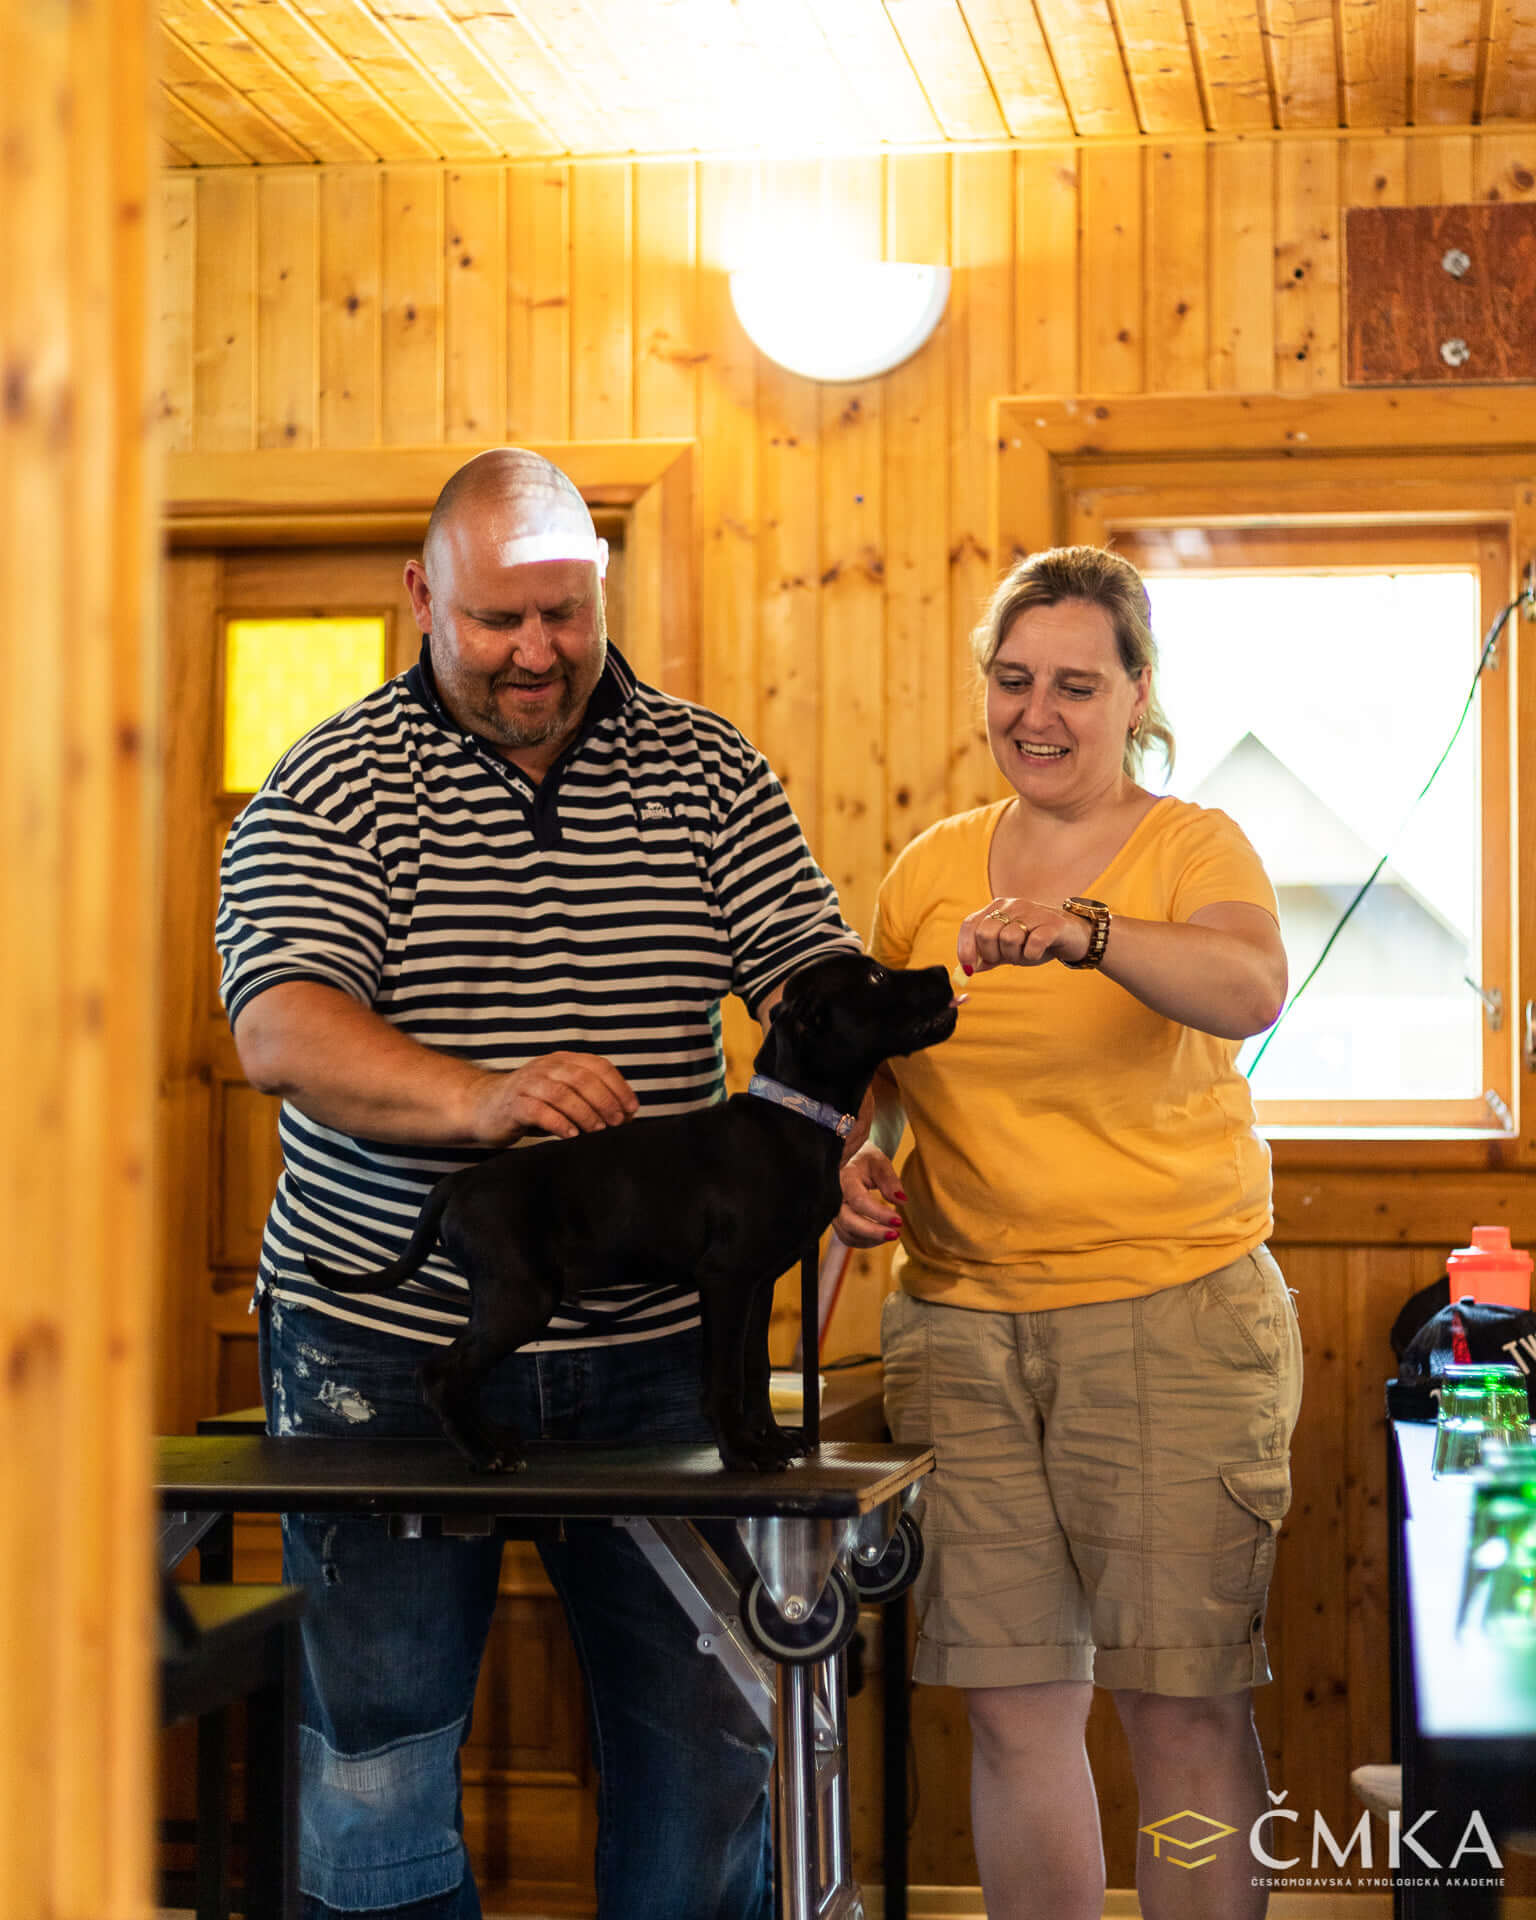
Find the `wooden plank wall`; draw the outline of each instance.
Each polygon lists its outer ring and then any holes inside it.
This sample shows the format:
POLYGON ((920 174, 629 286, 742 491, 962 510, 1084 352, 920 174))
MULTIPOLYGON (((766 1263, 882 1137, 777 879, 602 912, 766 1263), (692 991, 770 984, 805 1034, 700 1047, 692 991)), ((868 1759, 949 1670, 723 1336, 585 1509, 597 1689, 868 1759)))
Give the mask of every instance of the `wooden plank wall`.
POLYGON ((152 1606, 149 1391, 156 860, 154 498, 149 280, 154 193, 148 0, 84 0, 6 9, 0 75, 0 243, 7 266, 0 311, 0 589, 21 615, 0 636, 0 663, 13 694, 0 714, 0 1189, 7 1226, 0 1359, 0 1913, 22 1920, 142 1920, 149 1898, 152 1606))
MULTIPOLYGON (((965 636, 989 584, 987 403, 1005 393, 1316 392, 1341 386, 1342 213, 1350 206, 1536 197, 1536 132, 1105 145, 754 165, 683 162, 179 172, 164 179, 163 424, 171 446, 208 449, 696 435, 703 698, 745 727, 778 768, 855 926, 867 931, 876 885, 893 852, 934 818, 996 791, 966 668, 965 636), (760 234, 784 228, 870 256, 948 261, 953 295, 937 336, 917 358, 882 380, 818 388, 761 362, 733 319, 725 274, 760 234)), ((1387 1752, 1380 1383, 1390 1365, 1385 1333, 1404 1297, 1442 1271, 1444 1250, 1494 1203, 1488 1179, 1449 1176, 1428 1214, 1409 1195, 1373 1214, 1322 1176, 1276 1245, 1302 1300, 1310 1378, 1273 1620, 1278 1682, 1260 1702, 1272 1776, 1297 1808, 1322 1807, 1337 1834, 1353 1826, 1347 1769, 1387 1752)), ((964 1727, 950 1695, 919 1697, 914 1879, 970 1883, 964 1727)), ((1095 1722, 1111 1884, 1128 1884, 1137 1814, 1121 1753, 1095 1722)), ((865 1264, 834 1325, 833 1350, 871 1346, 884 1270, 865 1264)), ((1499 1176, 1497 1213, 1536 1239, 1536 1217, 1515 1176, 1499 1176)), ((860 1772, 862 1859, 874 1833, 867 1766, 860 1772)))

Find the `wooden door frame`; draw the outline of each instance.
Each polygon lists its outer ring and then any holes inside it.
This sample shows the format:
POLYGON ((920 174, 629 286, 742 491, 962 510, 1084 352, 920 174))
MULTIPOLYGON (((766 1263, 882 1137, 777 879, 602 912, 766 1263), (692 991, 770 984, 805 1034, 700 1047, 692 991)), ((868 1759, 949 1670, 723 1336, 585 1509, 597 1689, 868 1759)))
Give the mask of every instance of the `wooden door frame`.
MULTIPOLYGON (((419 536, 442 485, 477 450, 466 443, 415 448, 285 449, 171 453, 167 456, 163 526, 172 548, 408 541, 419 536)), ((547 456, 571 478, 590 505, 624 509, 630 522, 627 548, 628 624, 623 650, 640 676, 686 699, 698 698, 700 669, 697 623, 694 443, 688 439, 550 443, 531 449, 547 456)))
MULTIPOLYGON (((1146 396, 1003 397, 992 405, 991 538, 1000 564, 1067 539, 1075 503, 1094 515, 1113 494, 1112 517, 1124 518, 1138 490, 1156 491, 1159 505, 1142 524, 1199 517, 1213 523, 1350 516, 1388 522, 1463 519, 1505 524, 1517 574, 1536 561, 1536 397, 1528 389, 1459 387, 1428 390, 1379 389, 1301 395, 1208 393, 1146 396)), ((1511 1023, 1519 1036, 1527 1003, 1536 1001, 1536 626, 1516 616, 1510 632, 1511 688, 1512 871, 1514 886, 1511 1023)), ((1516 1136, 1494 1146, 1430 1142, 1280 1142, 1276 1166, 1363 1164, 1375 1170, 1459 1166, 1517 1182, 1536 1161, 1536 1063, 1517 1054, 1514 1070, 1516 1136)))

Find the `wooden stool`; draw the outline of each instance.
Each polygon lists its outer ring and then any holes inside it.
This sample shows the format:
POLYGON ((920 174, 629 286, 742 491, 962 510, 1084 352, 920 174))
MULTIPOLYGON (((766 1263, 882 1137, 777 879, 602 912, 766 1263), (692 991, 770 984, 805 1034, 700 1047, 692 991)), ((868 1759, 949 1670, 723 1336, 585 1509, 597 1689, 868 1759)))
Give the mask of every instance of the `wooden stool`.
POLYGON ((180 1586, 163 1581, 164 1642, 161 1661, 161 1713, 164 1726, 196 1718, 198 1739, 196 1912, 199 1920, 227 1920, 230 1910, 227 1709, 240 1700, 246 1707, 246 1864, 244 1910, 247 1920, 297 1920, 299 1624, 305 1597, 297 1589, 263 1585, 180 1586))

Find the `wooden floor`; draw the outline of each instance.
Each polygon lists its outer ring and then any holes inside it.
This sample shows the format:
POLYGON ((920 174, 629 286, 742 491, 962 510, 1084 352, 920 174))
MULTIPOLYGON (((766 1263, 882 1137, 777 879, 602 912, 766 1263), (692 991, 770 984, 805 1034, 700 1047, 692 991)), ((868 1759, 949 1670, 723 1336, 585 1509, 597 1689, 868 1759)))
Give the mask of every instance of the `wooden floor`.
MULTIPOLYGON (((1387 1893, 1277 1892, 1271 1895, 1268 1920, 1391 1920, 1391 1897, 1387 1893)), ((916 1887, 908 1890, 908 1920, 987 1920, 979 1888, 916 1887)), ((1118 1889, 1107 1894, 1102 1920, 1139 1920, 1139 1911, 1134 1892, 1118 1889)), ((1536 1920, 1536 1900, 1507 1899, 1502 1910, 1502 1920, 1536 1920)), ((865 1920, 884 1920, 883 1892, 878 1886, 864 1889, 865 1920)), ((512 1915, 487 1914, 484 1920, 555 1920, 551 1917, 523 1913, 512 1915)), ((195 1920, 190 1910, 161 1910, 157 1920, 195 1920)))
MULTIPOLYGON (((1391 1898, 1385 1894, 1275 1893, 1271 1898, 1268 1920, 1390 1920, 1391 1898)), ((974 1888, 912 1887, 908 1895, 908 1920, 986 1920, 981 1891, 974 1888)), ((1111 1891, 1107 1896, 1102 1920, 1139 1920, 1139 1911, 1133 1891, 1111 1891)), ((869 1887, 864 1890, 866 1920, 883 1920, 884 1904, 880 1887, 869 1887)), ((1536 1920, 1536 1902, 1510 1901, 1505 1908, 1509 1920, 1536 1920)), ((484 1920, 553 1920, 550 1916, 528 1914, 500 1915, 487 1913, 484 1920)), ((189 1910, 161 1910, 157 1920, 195 1920, 189 1910)))

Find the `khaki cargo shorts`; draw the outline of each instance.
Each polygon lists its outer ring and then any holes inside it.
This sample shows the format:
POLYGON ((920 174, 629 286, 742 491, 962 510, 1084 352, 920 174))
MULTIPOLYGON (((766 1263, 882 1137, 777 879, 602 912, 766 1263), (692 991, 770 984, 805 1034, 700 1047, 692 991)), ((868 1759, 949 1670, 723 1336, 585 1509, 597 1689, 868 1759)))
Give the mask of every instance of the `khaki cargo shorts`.
POLYGON ((1206 1277, 1132 1300, 1017 1314, 959 1309, 895 1293, 885 1301, 882 1333, 887 1418, 897 1442, 934 1444, 938 1465, 925 1483, 921 1516, 927 1556, 916 1590, 921 1627, 913 1672, 917 1681, 968 1688, 1074 1680, 1181 1697, 1242 1690, 1271 1678, 1262 1629, 1279 1528, 1290 1502, 1289 1442, 1300 1405, 1302 1358, 1295 1308, 1273 1257, 1262 1247, 1206 1277))

